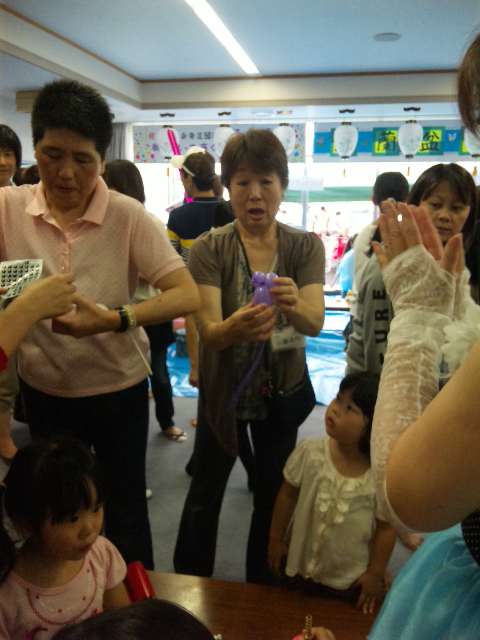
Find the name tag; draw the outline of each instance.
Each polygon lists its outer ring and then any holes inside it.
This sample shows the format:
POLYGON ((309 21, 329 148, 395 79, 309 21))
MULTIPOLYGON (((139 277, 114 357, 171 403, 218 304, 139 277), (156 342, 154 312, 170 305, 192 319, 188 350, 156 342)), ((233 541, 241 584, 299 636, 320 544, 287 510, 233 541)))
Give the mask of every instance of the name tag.
POLYGON ((303 335, 295 330, 293 326, 289 325, 280 329, 275 329, 270 339, 272 352, 284 351, 293 349, 304 348, 305 346, 305 339, 303 335))

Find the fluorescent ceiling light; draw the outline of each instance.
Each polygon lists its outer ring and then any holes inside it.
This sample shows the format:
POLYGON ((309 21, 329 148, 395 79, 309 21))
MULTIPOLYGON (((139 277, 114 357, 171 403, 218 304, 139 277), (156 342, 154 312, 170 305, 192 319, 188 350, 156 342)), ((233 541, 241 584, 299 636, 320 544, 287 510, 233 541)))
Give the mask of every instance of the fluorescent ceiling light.
POLYGON ((206 0, 185 0, 185 1, 226 49, 244 72, 251 75, 260 73, 258 69, 250 58, 214 10, 206 0))

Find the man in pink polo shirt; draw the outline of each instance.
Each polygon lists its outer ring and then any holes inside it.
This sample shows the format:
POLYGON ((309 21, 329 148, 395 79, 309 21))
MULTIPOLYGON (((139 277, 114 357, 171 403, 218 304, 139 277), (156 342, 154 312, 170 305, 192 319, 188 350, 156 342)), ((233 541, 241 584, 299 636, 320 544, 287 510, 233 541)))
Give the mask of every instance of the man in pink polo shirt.
POLYGON ((105 475, 107 485, 106 532, 128 562, 140 559, 148 569, 153 567, 153 554, 145 491, 145 459, 148 425, 148 400, 147 383, 148 341, 142 326, 158 323, 193 312, 199 305, 198 291, 181 259, 171 246, 166 234, 140 204, 121 194, 109 191, 101 177, 105 153, 112 136, 111 114, 106 101, 90 87, 69 81, 58 81, 45 86, 37 97, 32 114, 33 141, 41 180, 39 185, 0 189, 0 258, 4 260, 43 258, 43 275, 73 274, 76 289, 74 309, 66 315, 37 323, 18 350, 18 367, 22 392, 32 437, 48 437, 57 432, 69 432, 94 447, 105 475), (137 285, 139 272, 163 294, 136 305, 129 304, 137 285))

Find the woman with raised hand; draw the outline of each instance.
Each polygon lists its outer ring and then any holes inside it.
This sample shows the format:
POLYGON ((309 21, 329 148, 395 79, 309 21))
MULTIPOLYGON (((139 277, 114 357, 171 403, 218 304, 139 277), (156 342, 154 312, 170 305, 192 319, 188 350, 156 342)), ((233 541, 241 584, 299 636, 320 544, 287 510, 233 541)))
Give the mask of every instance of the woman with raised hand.
MULTIPOLYGON (((396 578, 369 638, 373 640, 396 639, 406 640, 448 638, 475 640, 480 636, 480 464, 480 434, 478 420, 480 409, 480 308, 468 303, 461 234, 455 234, 444 246, 425 209, 390 204, 388 213, 380 220, 383 244, 374 246, 395 311, 391 327, 373 426, 373 458, 378 497, 393 524, 433 532, 396 578), (438 394, 439 370, 442 357, 455 373, 438 394)), ((479 34, 468 49, 459 71, 459 106, 465 125, 476 134, 480 134, 480 38, 479 34)))
POLYGON ((480 308, 465 304, 463 245, 460 234, 453 236, 444 248, 427 212, 411 206, 388 204, 388 211, 380 222, 383 244, 374 246, 395 311, 391 327, 374 420, 373 458, 378 498, 392 524, 424 531, 442 531, 430 536, 397 577, 371 634, 372 639, 454 638, 475 639, 480 635, 480 582, 478 538, 480 527, 478 488, 479 484, 480 434, 478 430, 480 367, 480 308), (439 394, 438 389, 442 355, 452 370, 462 361, 461 366, 439 394))

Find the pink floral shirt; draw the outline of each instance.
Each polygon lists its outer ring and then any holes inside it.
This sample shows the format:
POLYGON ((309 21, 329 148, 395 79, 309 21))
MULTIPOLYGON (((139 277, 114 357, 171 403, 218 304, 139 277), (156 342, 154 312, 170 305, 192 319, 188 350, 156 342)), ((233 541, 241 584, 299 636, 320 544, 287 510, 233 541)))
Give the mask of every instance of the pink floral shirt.
POLYGON ((106 538, 100 535, 86 556, 82 567, 78 574, 64 586, 52 588, 41 588, 27 582, 13 571, 8 575, 7 579, 0 587, 0 640, 49 640, 64 626, 84 620, 102 612, 104 592, 113 588, 123 581, 126 575, 126 565, 119 552, 106 538))

